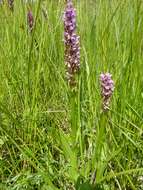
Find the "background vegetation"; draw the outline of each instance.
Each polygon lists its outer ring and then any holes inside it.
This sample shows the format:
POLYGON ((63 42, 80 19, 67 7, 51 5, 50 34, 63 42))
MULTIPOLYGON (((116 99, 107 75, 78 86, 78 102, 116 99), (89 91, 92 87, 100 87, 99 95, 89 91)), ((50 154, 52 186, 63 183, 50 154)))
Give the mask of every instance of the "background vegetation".
POLYGON ((0 190, 54 190, 58 189, 77 190, 89 190, 93 189, 114 190, 143 190, 143 184, 143 75, 143 0, 87 0, 73 1, 77 11, 78 33, 81 38, 81 69, 76 90, 74 92, 68 87, 65 76, 63 33, 63 24, 62 17, 65 5, 63 1, 57 0, 38 1, 34 3, 29 4, 19 0, 15 0, 14 11, 10 10, 6 3, 0 7, 0 190), (99 80, 99 76, 101 72, 108 72, 112 73, 115 84, 115 89, 111 104, 110 111, 105 114, 101 113, 101 100, 99 80), (28 33, 27 20, 27 12, 29 8, 32 10, 35 21, 35 28, 32 34, 28 33), (47 17, 44 16, 43 10, 47 10, 47 17))

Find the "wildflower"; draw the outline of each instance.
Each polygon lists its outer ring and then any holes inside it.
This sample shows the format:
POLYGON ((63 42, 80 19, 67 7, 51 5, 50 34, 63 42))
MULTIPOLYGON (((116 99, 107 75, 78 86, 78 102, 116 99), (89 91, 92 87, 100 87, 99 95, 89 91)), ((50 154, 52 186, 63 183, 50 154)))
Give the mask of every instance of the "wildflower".
POLYGON ((48 16, 47 11, 43 6, 42 8, 42 12, 45 19, 46 20, 48 20, 48 16))
POLYGON ((13 11, 14 7, 14 0, 8 0, 8 4, 9 8, 13 11))
POLYGON ((113 76, 109 73, 104 73, 106 74, 102 74, 100 75, 101 89, 101 93, 103 101, 102 104, 103 102, 103 110, 106 111, 110 108, 109 107, 110 100, 114 90, 114 82, 111 77, 113 76))
POLYGON ((0 5, 2 5, 4 3, 3 0, 0 0, 0 5))
POLYGON ((32 32, 34 24, 34 18, 32 13, 33 12, 29 10, 27 16, 27 20, 30 33, 31 32, 32 32))
POLYGON ((67 70, 67 78, 70 85, 74 85, 75 83, 75 74, 79 71, 80 65, 80 44, 79 40, 80 38, 76 33, 76 11, 74 8, 71 0, 68 0, 67 3, 67 5, 64 14, 64 34, 65 52, 65 62, 67 70))

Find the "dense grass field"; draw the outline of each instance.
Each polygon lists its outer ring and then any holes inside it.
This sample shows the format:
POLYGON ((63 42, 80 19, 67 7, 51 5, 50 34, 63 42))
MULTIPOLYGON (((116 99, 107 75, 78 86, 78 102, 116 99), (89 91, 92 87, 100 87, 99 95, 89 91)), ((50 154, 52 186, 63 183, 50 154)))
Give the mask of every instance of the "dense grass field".
POLYGON ((0 190, 55 190, 59 189, 64 190, 143 190, 143 0, 77 0, 73 1, 75 7, 77 12, 77 34, 80 35, 80 51, 81 55, 80 64, 80 73, 76 76, 77 83, 74 89, 69 86, 66 79, 66 73, 64 57, 64 44, 63 40, 64 36, 63 14, 66 3, 62 0, 53 0, 37 1, 34 3, 25 3, 21 0, 15 0, 13 10, 5 3, 0 6, 0 190), (109 111, 105 112, 102 111, 102 102, 100 80, 100 74, 110 72, 114 81, 115 89, 111 99, 109 111), (30 33, 28 29, 27 17, 28 10, 32 11, 34 19, 34 29, 30 33))

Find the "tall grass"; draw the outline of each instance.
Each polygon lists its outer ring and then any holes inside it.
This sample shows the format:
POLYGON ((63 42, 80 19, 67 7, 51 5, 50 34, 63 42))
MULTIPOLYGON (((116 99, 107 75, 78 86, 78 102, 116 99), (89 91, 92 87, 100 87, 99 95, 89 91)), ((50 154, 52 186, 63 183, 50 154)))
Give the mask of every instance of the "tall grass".
POLYGON ((143 164, 142 160, 143 156, 143 73, 143 2, 140 0, 95 0, 91 0, 73 1, 77 11, 78 32, 81 38, 81 67, 76 90, 73 92, 67 84, 65 77, 64 55, 63 32, 63 25, 62 18, 65 2, 56 0, 38 1, 35 3, 27 4, 22 1, 16 0, 13 13, 9 8, 6 3, 0 7, 0 151, 0 190, 46 190, 67 189, 86 190, 97 189, 112 190, 116 189, 123 190, 136 190, 143 189, 143 164), (102 113, 99 77, 101 72, 111 72, 115 83, 115 89, 110 108, 109 113, 102 113), (28 31, 27 20, 27 13, 29 8, 32 10, 35 21, 35 26, 31 35, 28 31), (47 12, 47 19, 42 12, 43 7, 47 12))

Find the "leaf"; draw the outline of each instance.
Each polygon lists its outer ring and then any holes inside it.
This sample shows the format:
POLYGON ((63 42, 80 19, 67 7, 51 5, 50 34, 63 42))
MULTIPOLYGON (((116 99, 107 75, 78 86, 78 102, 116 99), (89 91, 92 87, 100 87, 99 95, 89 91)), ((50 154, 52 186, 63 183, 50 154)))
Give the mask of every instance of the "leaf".
POLYGON ((5 143, 4 142, 1 138, 0 141, 0 147, 3 147, 1 146, 5 143))
POLYGON ((84 178, 81 176, 79 176, 75 185, 76 190, 78 190, 83 182, 84 178))
POLYGON ((65 157, 69 163, 70 167, 69 168, 69 174, 72 179, 72 180, 76 181, 78 176, 78 173, 77 169, 78 171, 77 161, 77 157, 75 149, 71 146, 70 147, 71 142, 71 139, 60 130, 59 131, 57 135, 56 133, 56 139, 59 140, 60 143, 62 148, 63 153, 65 157))
POLYGON ((88 183, 90 182, 86 182, 81 185, 80 186, 78 190, 94 190, 92 186, 88 183))

